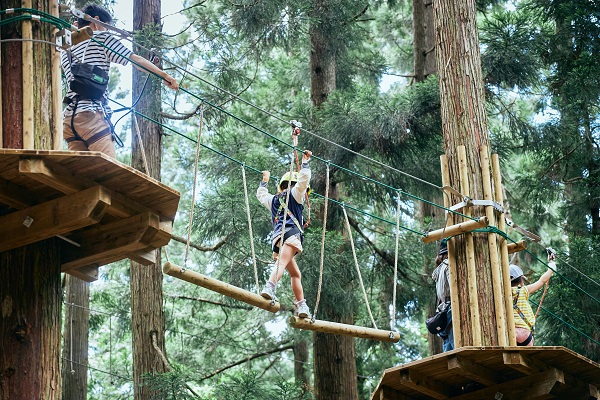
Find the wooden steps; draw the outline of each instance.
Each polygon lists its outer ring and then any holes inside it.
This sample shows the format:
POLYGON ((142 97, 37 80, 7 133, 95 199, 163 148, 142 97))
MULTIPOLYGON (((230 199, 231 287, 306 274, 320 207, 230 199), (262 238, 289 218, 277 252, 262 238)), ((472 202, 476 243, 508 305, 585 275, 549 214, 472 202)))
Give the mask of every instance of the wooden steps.
POLYGON ((148 265, 157 261, 154 250, 168 244, 180 196, 178 192, 132 168, 98 152, 47 151, 39 150, 0 149, 0 251, 5 251, 56 236, 64 238, 61 250, 62 270, 87 281, 98 279, 98 266, 126 258, 148 265))

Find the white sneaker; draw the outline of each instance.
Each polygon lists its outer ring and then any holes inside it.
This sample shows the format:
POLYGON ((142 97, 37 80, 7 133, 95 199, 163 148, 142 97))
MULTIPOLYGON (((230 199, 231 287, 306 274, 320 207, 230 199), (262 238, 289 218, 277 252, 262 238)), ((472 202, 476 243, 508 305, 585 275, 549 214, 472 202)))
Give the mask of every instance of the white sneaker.
POLYGON ((297 316, 302 319, 311 318, 309 307, 308 307, 305 302, 304 304, 298 306, 297 312, 297 316))
POLYGON ((274 289, 268 284, 264 286, 264 287, 260 294, 261 294, 262 297, 268 300, 278 301, 278 300, 275 294, 275 289, 274 289))

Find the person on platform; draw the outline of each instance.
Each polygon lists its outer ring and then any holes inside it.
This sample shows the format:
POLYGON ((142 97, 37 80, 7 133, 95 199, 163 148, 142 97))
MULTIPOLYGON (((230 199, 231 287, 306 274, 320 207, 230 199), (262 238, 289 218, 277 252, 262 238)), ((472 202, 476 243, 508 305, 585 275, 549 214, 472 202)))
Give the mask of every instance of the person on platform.
POLYGON ((112 111, 108 104, 108 91, 103 89, 100 85, 108 83, 108 73, 111 63, 126 65, 130 59, 136 63, 136 67, 141 70, 146 70, 163 78, 164 82, 169 88, 177 90, 179 86, 176 80, 151 62, 127 49, 120 41, 108 32, 100 22, 107 24, 112 23, 112 17, 108 11, 94 3, 83 8, 82 12, 90 16, 92 21, 79 17, 76 24, 79 28, 90 27, 94 33, 93 38, 78 43, 66 50, 61 51, 61 63, 69 88, 66 96, 63 101, 66 105, 63 115, 63 137, 68 145, 68 149, 74 151, 99 151, 113 158, 116 156, 112 126, 110 119, 112 111), (91 71, 91 90, 88 86, 86 79, 75 79, 74 71, 83 70, 80 64, 88 64, 90 68, 99 67, 91 71))
POLYGON ((450 273, 448 261, 448 255, 447 240, 445 239, 441 242, 438 255, 435 261, 436 267, 432 274, 432 278, 436 285, 436 294, 438 302, 438 311, 445 309, 447 317, 447 324, 445 329, 438 333, 438 336, 443 339, 443 351, 446 352, 454 349, 454 340, 452 322, 452 315, 450 297, 450 273))
POLYGON ((518 346, 533 346, 534 340, 534 327, 536 318, 529 302, 529 295, 543 287, 550 279, 553 273, 557 269, 555 261, 555 255, 554 251, 548 251, 548 270, 534 283, 527 285, 523 282, 527 280, 519 266, 511 264, 509 268, 510 272, 511 287, 513 302, 513 310, 515 325, 515 331, 516 341, 518 346))
POLYGON ((270 194, 267 187, 270 176, 270 171, 262 171, 262 179, 256 193, 258 199, 271 213, 271 221, 273 226, 272 241, 273 256, 276 261, 276 265, 261 293, 262 297, 271 300, 278 300, 275 294, 277 282, 281 279, 285 270, 290 274, 292 290, 295 298, 295 312, 299 318, 311 318, 310 311, 305 299, 301 279, 300 269, 295 259, 296 254, 301 253, 303 249, 302 244, 304 235, 303 228, 303 206, 305 195, 309 189, 309 183, 311 176, 311 171, 308 163, 312 155, 311 151, 307 150, 303 154, 300 172, 287 172, 281 179, 278 186, 279 192, 274 195, 270 194), (286 216, 285 212, 286 208, 288 212, 286 216), (283 231, 283 241, 281 237, 283 231), (285 219, 285 228, 283 225, 285 219))

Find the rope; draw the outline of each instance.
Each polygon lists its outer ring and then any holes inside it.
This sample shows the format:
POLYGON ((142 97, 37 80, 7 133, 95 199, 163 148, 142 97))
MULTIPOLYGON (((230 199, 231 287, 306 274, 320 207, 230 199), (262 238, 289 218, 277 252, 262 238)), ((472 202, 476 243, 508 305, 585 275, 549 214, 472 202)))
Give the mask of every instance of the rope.
POLYGON ((146 174, 150 176, 150 172, 147 160, 145 149, 141 135, 140 129, 138 124, 137 117, 135 113, 132 113, 132 120, 140 148, 146 174))
POLYGON ((591 337, 583 332, 582 331, 571 324, 562 319, 555 314, 551 312, 534 301, 530 298, 529 301, 535 305, 540 307, 546 312, 552 316, 557 319, 565 325, 573 329, 580 334, 593 342, 598 345, 600 345, 600 342, 591 337))
POLYGON ((398 257, 399 247, 400 219, 400 215, 401 203, 400 196, 398 193, 397 199, 396 222, 395 248, 394 265, 393 288, 392 313, 391 328, 393 331, 395 327, 396 306, 397 284, 398 257))
POLYGON ((195 200, 196 189, 197 183, 198 167, 200 151, 201 143, 201 138, 203 126, 203 103, 200 107, 199 120, 199 128, 197 144, 195 156, 194 175, 192 195, 192 199, 190 211, 185 253, 184 264, 181 270, 182 274, 185 271, 187 262, 188 261, 190 242, 192 225, 193 219, 195 200))
POLYGON ((252 221, 249 202, 249 198, 247 189, 247 185, 245 169, 245 165, 241 166, 244 192, 248 223, 250 240, 251 249, 255 280, 257 290, 260 290, 259 278, 258 277, 257 264, 255 250, 252 225, 252 221))
POLYGON ((321 239, 321 249, 319 273, 318 287, 316 300, 312 319, 314 322, 317 313, 321 295, 322 287, 324 264, 325 242, 328 211, 329 188, 330 184, 330 171, 329 164, 326 164, 325 196, 323 218, 323 223, 321 239))
MULTIPOLYGON (((279 251, 282 252, 284 245, 284 238, 286 231, 286 221, 289 208, 288 207, 291 190, 291 182, 294 163, 294 158, 292 153, 291 163, 290 161, 289 177, 287 189, 286 196, 284 211, 282 222, 282 230, 279 239, 279 251)), ((275 264, 276 266, 275 274, 276 282, 274 282, 275 286, 274 290, 276 290, 278 282, 278 276, 280 264, 280 257, 278 256, 275 264)))
POLYGON ((535 314, 535 318, 537 318, 538 315, 544 299, 547 292, 548 286, 549 286, 549 282, 546 282, 544 288, 538 307, 535 314))
POLYGON ((371 311, 365 287, 363 282, 362 277, 357 259, 351 228, 345 207, 342 208, 349 237, 353 256, 358 275, 361 287, 365 301, 370 318, 375 329, 378 329, 371 311))

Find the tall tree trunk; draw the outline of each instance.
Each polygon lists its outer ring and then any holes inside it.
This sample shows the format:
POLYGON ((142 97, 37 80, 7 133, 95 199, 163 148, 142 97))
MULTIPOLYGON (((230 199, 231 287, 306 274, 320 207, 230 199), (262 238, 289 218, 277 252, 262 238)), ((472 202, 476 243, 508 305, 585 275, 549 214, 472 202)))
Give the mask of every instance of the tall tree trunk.
POLYGON ((294 375, 296 384, 302 387, 302 393, 310 393, 312 389, 310 383, 310 378, 308 373, 309 351, 309 339, 303 335, 303 332, 296 332, 294 340, 293 355, 294 353, 294 375))
POLYGON ((437 72, 435 54, 435 37, 433 11, 432 0, 413 0, 413 28, 414 50, 414 74, 416 82, 423 82, 428 76, 437 72))
MULTIPOLYGON (((0 400, 60 399, 60 333, 61 319, 60 246, 56 239, 50 239, 0 253, 0 400)), ((51 128, 55 119, 62 117, 53 114, 52 101, 52 75, 50 65, 53 48, 44 44, 28 42, 7 42, 0 45, 1 115, 1 145, 6 148, 22 148, 24 143, 24 120, 29 125, 33 124, 31 146, 40 149, 52 149, 54 145, 51 128), (36 74, 28 77, 34 80, 29 89, 31 94, 26 100, 28 105, 24 107, 23 68, 30 68, 36 64, 36 74), (33 46, 32 58, 24 64, 22 46, 33 46), (33 115, 25 118, 24 111, 33 115)), ((32 39, 52 40, 51 25, 27 22, 32 26, 32 39)), ((22 22, 2 26, 1 39, 22 38, 22 22)), ((2 9, 34 6, 26 1, 2 0, 2 9)), ((47 0, 41 0, 35 4, 36 8, 50 13, 51 3, 47 0)), ((5 214, 12 210, 0 206, 0 214, 5 214)))
MULTIPOLYGON (((316 399, 321 400, 352 400, 358 398, 358 388, 354 341, 352 337, 314 333, 313 338, 314 379, 316 399)), ((328 0, 317 0, 313 3, 312 22, 309 30, 311 45, 310 59, 311 77, 311 99, 313 107, 320 107, 327 99, 329 95, 336 87, 336 65, 335 52, 326 28, 330 21, 332 10, 328 0)), ((344 315, 335 311, 335 305, 329 305, 324 302, 320 306, 327 320, 350 324, 354 324, 353 315, 344 315)), ((340 187, 334 186, 330 190, 330 196, 335 199, 340 187)))
MULTIPOLYGON (((146 266, 131 261, 132 332, 134 372, 134 398, 141 400, 150 398, 155 395, 145 386, 141 385, 144 374, 165 373, 167 366, 163 364, 159 351, 166 354, 164 340, 165 319, 162 306, 162 272, 160 264, 160 251, 156 250, 157 264, 146 266), (159 352, 154 347, 151 339, 155 333, 159 352)), ((142 137, 143 149, 139 141, 135 123, 133 124, 132 157, 132 167, 145 172, 152 177, 161 180, 162 128, 156 124, 138 117, 139 133, 142 137), (148 172, 144 162, 144 154, 147 161, 148 172)), ((140 93, 148 73, 133 69, 133 99, 141 98, 136 109, 156 120, 161 120, 160 112, 161 98, 161 80, 151 75, 144 93, 140 93)), ((161 0, 135 0, 133 8, 134 30, 161 31, 160 20, 161 0)), ((150 49, 155 44, 141 38, 141 42, 150 49)), ((152 37, 161 36, 155 33, 152 37)))
MULTIPOLYGON (((438 70, 445 151, 449 161, 450 180, 453 187, 474 199, 483 199, 482 176, 479 150, 482 145, 490 145, 485 110, 484 93, 476 18, 475 0, 455 1, 433 1, 436 36, 436 52, 437 64, 445 67, 438 70), (469 193, 461 189, 461 184, 465 184, 464 179, 460 179, 458 150, 458 146, 465 146, 469 193)), ((487 234, 467 234, 455 237, 453 246, 456 250, 459 304, 452 304, 453 309, 460 309, 460 324, 462 328, 462 345, 498 345, 498 339, 493 298, 490 293, 491 283, 491 267, 487 234), (475 256, 474 265, 471 270, 476 272, 476 278, 467 275, 467 256, 466 249, 472 239, 475 256), (469 310, 470 300, 480 308, 476 314, 469 310), (471 285, 476 284, 476 291, 471 285)), ((476 207, 471 210, 474 216, 486 215, 482 207, 476 207)), ((459 321, 453 321, 455 326, 459 321)))
POLYGON ((69 275, 65 275, 65 317, 63 338, 62 377, 62 391, 64 399, 77 400, 86 400, 87 394, 88 337, 89 329, 89 283, 69 275))

